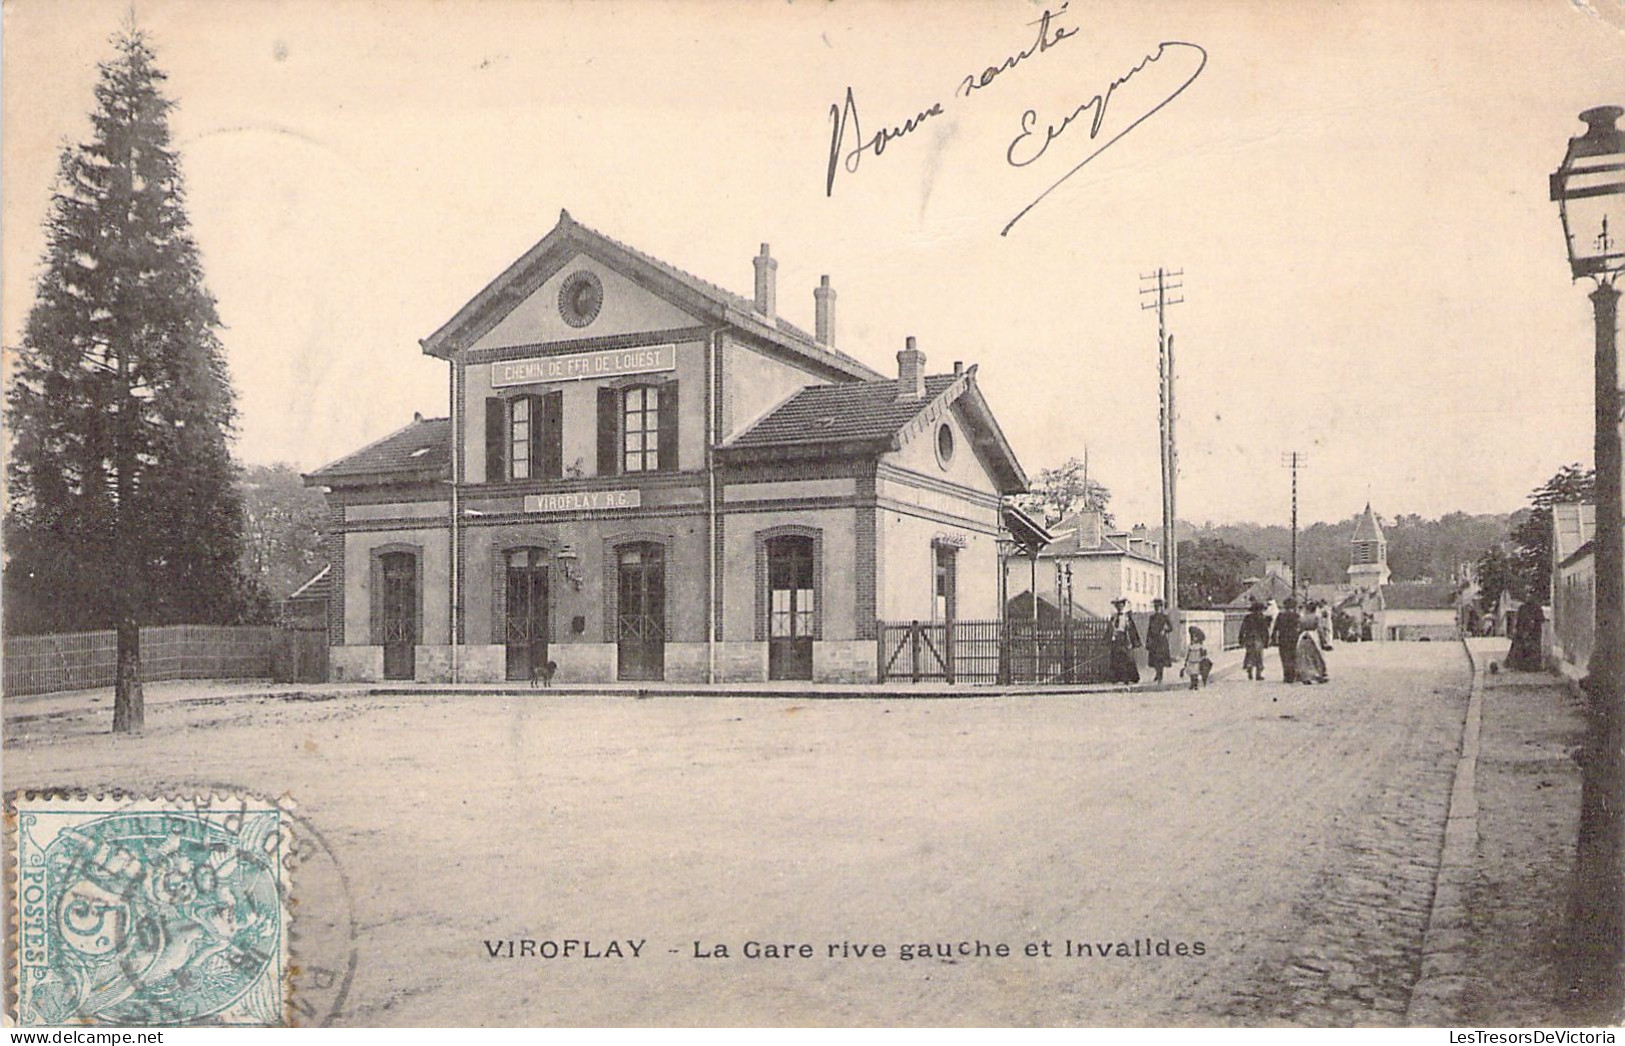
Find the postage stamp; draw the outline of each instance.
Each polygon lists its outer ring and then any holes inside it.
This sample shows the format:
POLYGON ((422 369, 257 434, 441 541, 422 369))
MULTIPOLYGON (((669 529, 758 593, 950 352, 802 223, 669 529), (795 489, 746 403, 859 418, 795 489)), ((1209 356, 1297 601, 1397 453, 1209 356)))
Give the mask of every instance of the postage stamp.
POLYGON ((7 815, 14 872, 15 981, 18 1022, 24 1025, 283 1025, 289 982, 288 838, 285 812, 275 804, 242 796, 167 798, 20 797, 7 815))

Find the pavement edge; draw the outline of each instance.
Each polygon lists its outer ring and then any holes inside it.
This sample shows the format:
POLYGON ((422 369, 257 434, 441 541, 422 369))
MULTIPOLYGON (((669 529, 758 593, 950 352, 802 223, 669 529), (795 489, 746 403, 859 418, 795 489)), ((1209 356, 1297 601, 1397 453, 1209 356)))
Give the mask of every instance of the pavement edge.
POLYGON ((1453 1022, 1466 984, 1469 937, 1467 896, 1475 868, 1478 839, 1476 768, 1479 757, 1482 716, 1483 672, 1466 640, 1461 641, 1471 671, 1471 685, 1428 922, 1424 935, 1420 970, 1407 1007, 1406 1022, 1408 1026, 1439 1027, 1453 1022))

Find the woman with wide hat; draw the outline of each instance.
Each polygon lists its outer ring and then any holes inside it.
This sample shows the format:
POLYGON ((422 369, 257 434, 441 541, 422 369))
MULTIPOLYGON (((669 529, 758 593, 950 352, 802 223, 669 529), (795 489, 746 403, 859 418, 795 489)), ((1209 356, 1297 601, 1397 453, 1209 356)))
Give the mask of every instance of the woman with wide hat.
POLYGON ((1109 652, 1109 666, 1112 682, 1133 684, 1139 682, 1139 674, 1132 650, 1141 646, 1141 640, 1132 616, 1126 609, 1129 600, 1122 598, 1113 600, 1114 612, 1108 624, 1109 652))
POLYGON ((1270 624, 1265 614, 1265 605, 1256 599, 1250 603, 1249 612, 1241 622, 1238 640, 1245 651, 1243 667, 1249 679, 1262 680, 1264 676, 1263 651, 1270 643, 1270 624))

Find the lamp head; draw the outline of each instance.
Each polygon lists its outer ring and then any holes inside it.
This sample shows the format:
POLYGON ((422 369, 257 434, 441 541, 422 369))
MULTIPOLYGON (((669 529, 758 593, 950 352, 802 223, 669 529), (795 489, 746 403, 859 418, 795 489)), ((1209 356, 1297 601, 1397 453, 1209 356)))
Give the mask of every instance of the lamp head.
POLYGON ((1625 135, 1616 124, 1625 109, 1611 105, 1589 109, 1579 115, 1588 127, 1582 135, 1570 139, 1562 165, 1550 177, 1550 196, 1559 206, 1573 278, 1587 276, 1609 283, 1625 265, 1625 135))

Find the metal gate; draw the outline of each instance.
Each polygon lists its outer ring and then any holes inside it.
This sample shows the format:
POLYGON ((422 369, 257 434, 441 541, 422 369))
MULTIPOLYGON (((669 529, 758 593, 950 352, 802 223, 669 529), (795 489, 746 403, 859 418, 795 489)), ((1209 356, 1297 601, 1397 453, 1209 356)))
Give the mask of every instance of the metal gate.
POLYGON ((877 660, 879 681, 941 681, 949 683, 1007 683, 1072 684, 1107 682, 1110 678, 1107 622, 1091 619, 1034 626, 1031 622, 981 621, 929 622, 878 622, 877 660))

